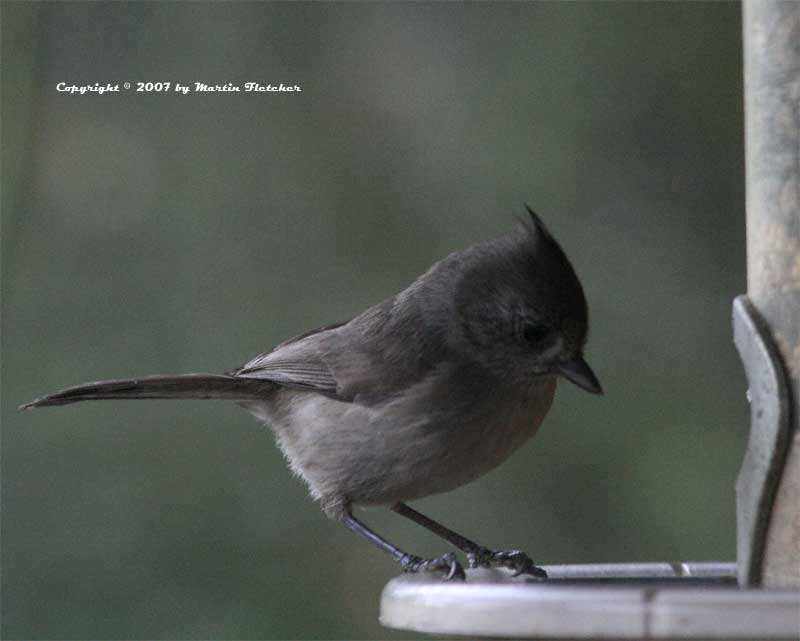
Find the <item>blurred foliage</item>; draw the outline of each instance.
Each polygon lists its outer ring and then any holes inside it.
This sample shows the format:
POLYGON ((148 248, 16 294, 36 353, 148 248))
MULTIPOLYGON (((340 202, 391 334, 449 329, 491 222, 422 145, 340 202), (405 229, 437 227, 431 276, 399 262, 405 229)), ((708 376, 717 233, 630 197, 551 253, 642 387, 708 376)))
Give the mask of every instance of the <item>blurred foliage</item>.
MULTIPOLYGON (((2 638, 408 638, 376 623, 380 589, 398 570, 388 559, 322 515, 287 470, 269 432, 236 407, 220 403, 89 403, 20 415, 15 406, 47 391, 88 380, 154 373, 224 370, 300 331, 345 318, 400 289, 447 252, 511 230, 526 201, 539 211, 571 257, 588 293, 593 325, 587 355, 607 389, 602 399, 564 385, 539 436, 498 470, 465 488, 417 503, 424 512, 491 546, 527 548, 539 563, 733 559, 735 547, 733 487, 748 424, 744 379, 730 338, 730 303, 745 289, 740 14, 736 3, 342 3, 2 3, 2 491, 2 638), (73 96, 54 90, 59 82, 288 82, 303 86, 300 94, 117 94, 73 96)), ((440 554, 443 544, 384 509, 363 514, 384 535, 417 553, 440 554)))

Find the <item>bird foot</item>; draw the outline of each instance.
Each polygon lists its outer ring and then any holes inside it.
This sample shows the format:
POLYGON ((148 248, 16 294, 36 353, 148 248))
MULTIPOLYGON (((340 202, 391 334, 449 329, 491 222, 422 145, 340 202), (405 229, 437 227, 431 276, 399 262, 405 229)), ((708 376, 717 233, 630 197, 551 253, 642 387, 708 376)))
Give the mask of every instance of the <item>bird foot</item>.
POLYGON ((514 571, 514 576, 525 574, 541 579, 547 578, 547 574, 545 570, 535 565, 533 561, 528 555, 521 551, 516 550, 506 551, 497 551, 482 547, 473 552, 467 553, 468 567, 472 568, 481 567, 504 567, 514 571))
POLYGON ((400 559, 400 563, 404 571, 409 573, 424 572, 445 572, 445 580, 465 580, 465 573, 463 568, 456 558, 455 554, 451 552, 435 558, 425 559, 411 555, 405 555, 400 559))

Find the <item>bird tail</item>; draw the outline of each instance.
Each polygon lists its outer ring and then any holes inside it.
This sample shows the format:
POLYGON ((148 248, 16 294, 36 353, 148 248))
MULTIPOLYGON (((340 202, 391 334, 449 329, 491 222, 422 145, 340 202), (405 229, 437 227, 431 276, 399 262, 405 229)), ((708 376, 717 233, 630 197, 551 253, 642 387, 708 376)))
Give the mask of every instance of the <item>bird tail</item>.
POLYGON ((200 374, 187 374, 174 376, 162 375, 133 379, 98 381, 68 388, 40 398, 19 407, 24 410, 40 407, 62 405, 85 400, 130 399, 222 399, 238 401, 261 400, 276 387, 274 383, 263 380, 224 375, 200 374))

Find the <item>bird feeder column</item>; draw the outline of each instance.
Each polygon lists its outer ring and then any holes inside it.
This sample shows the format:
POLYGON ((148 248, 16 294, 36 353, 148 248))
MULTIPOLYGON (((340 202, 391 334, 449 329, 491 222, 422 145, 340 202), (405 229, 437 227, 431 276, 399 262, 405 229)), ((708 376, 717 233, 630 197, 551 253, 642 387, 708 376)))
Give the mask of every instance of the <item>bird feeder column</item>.
POLYGON ((745 110, 748 295, 763 321, 776 347, 787 382, 789 427, 787 449, 775 492, 764 541, 761 583, 766 586, 800 586, 800 434, 797 424, 800 411, 800 2, 760 0, 749 0, 743 3, 745 110))

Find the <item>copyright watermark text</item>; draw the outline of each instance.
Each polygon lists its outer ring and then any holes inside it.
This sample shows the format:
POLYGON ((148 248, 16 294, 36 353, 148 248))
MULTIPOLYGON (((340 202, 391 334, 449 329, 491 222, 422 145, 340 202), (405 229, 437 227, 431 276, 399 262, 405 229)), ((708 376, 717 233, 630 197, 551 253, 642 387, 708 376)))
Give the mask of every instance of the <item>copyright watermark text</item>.
POLYGON ((97 83, 80 85, 63 82, 56 83, 56 92, 83 95, 87 94, 124 93, 176 93, 184 95, 191 93, 290 93, 303 91, 300 85, 280 83, 276 84, 254 82, 215 84, 197 82, 184 84, 168 82, 143 82, 137 81, 132 83, 127 81, 122 83, 97 83))

